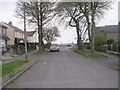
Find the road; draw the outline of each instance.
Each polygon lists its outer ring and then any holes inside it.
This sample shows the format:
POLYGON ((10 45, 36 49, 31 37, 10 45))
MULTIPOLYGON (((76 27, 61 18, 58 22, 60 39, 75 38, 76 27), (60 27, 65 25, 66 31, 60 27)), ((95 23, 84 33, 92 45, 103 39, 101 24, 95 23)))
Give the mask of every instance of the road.
POLYGON ((95 60, 88 58, 73 52, 70 50, 66 48, 63 48, 59 51, 61 52, 51 52, 45 55, 40 56, 40 58, 41 60, 32 67, 26 72, 14 81, 15 82, 10 84, 6 87, 9 88, 117 88, 118 86, 118 72, 114 70, 107 67, 103 66, 100 64, 95 62, 95 60))

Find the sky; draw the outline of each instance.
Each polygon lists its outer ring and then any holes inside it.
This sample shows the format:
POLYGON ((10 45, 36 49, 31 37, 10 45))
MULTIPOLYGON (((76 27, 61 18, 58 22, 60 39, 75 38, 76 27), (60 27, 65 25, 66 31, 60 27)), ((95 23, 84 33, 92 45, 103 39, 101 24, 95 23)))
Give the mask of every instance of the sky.
MULTIPOLYGON (((23 30, 23 20, 17 18, 15 14, 16 5, 16 1, 18 0, 10 0, 4 1, 6 0, 0 0, 0 22, 2 21, 7 23, 11 21, 12 21, 13 25, 18 27, 19 28, 23 30)), ((72 42, 76 43, 76 33, 75 28, 71 27, 66 28, 65 26, 64 28, 64 23, 60 23, 56 22, 53 24, 56 25, 58 28, 60 32, 61 37, 60 37, 54 42, 57 43, 72 43, 72 42)), ((97 22, 96 26, 100 26, 111 25, 117 25, 118 23, 118 1, 120 1, 120 0, 112 0, 114 1, 112 5, 112 9, 109 9, 111 10, 105 12, 104 18, 103 18, 99 21, 97 22)), ((28 29, 27 27, 28 32, 30 30, 33 30, 33 28, 30 28, 30 25, 28 29)))
MULTIPOLYGON (((119 4, 118 7, 118 16, 120 16, 120 2, 117 4, 119 4)), ((120 24, 120 17, 118 17, 118 20, 120 24)))

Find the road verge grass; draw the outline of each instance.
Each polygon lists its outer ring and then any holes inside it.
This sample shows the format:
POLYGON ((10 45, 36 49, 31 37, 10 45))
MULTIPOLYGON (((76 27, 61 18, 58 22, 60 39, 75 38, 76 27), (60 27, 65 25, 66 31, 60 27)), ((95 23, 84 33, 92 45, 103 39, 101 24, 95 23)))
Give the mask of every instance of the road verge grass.
POLYGON ((107 55, 106 55, 102 53, 94 52, 96 53, 91 53, 90 50, 79 50, 76 48, 71 48, 71 50, 82 55, 93 58, 107 58, 109 56, 107 55))
POLYGON ((26 60, 16 60, 14 61, 13 61, 9 63, 2 64, 2 66, 0 66, 0 71, 1 69, 0 73, 0 77, 1 75, 4 76, 10 74, 15 71, 15 69, 29 62, 26 60))
POLYGON ((37 50, 32 54, 46 54, 50 51, 46 50, 42 51, 37 50))

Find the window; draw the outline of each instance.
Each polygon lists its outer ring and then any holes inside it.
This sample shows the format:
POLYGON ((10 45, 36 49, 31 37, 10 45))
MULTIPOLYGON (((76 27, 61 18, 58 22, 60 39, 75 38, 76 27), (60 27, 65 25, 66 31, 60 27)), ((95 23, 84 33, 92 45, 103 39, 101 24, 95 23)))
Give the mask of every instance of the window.
POLYGON ((0 35, 2 35, 2 27, 0 27, 0 35))
POLYGON ((2 27, 2 35, 7 35, 7 33, 6 28, 2 27))
POLYGON ((17 32, 15 30, 15 37, 17 37, 17 32))

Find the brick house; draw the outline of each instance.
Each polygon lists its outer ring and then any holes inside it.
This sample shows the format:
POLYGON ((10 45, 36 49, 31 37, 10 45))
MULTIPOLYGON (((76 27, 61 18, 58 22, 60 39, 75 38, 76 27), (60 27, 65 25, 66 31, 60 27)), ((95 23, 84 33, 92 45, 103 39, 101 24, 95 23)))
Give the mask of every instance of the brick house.
POLYGON ((10 40, 9 40, 7 44, 10 45, 14 45, 20 43, 24 41, 24 31, 23 31, 17 27, 12 25, 12 22, 9 22, 8 24, 4 22, 1 22, 1 24, 5 26, 6 27, 8 28, 6 30, 7 34, 6 35, 8 36, 10 40))
POLYGON ((8 36, 7 35, 7 27, 1 24, 0 25, 0 51, 6 51, 8 41, 10 40, 8 36))

